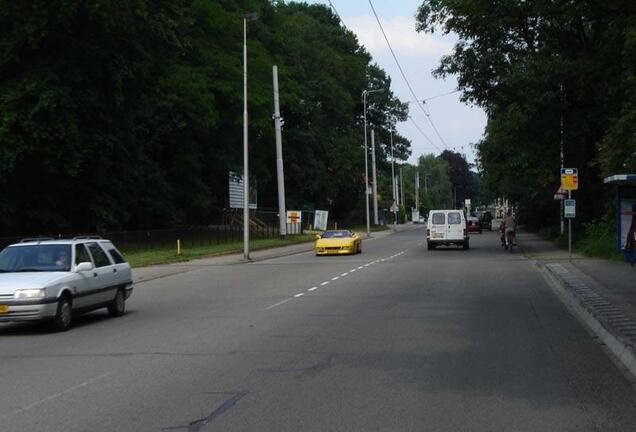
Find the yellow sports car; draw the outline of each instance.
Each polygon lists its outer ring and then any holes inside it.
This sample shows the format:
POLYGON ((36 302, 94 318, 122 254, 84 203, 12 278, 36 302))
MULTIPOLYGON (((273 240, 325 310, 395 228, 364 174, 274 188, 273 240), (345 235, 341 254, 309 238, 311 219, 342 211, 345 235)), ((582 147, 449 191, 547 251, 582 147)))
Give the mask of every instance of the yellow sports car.
POLYGON ((329 230, 322 233, 322 235, 316 235, 315 248, 316 255, 329 255, 352 254, 361 253, 361 239, 359 235, 348 230, 329 230))

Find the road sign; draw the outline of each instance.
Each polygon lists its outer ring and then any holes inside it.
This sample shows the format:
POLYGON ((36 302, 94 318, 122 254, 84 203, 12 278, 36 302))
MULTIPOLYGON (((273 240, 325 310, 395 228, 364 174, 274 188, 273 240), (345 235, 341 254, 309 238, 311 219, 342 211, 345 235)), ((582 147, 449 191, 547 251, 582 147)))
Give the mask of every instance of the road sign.
POLYGON ((399 207, 397 206, 395 202, 394 201, 390 209, 392 213, 397 213, 399 211, 399 207))
POLYGON ((578 178, 578 170, 575 168, 561 168, 561 188, 566 191, 571 190, 578 190, 579 185, 578 178))
POLYGON ((295 211, 287 211, 287 234, 301 234, 302 211, 295 211))
POLYGON ((314 221, 314 229, 317 230, 323 230, 321 231, 327 230, 328 215, 328 211, 319 210, 315 210, 314 221))
POLYGON ((576 218, 576 200, 572 199, 568 199, 564 200, 564 217, 569 219, 573 219, 576 218))

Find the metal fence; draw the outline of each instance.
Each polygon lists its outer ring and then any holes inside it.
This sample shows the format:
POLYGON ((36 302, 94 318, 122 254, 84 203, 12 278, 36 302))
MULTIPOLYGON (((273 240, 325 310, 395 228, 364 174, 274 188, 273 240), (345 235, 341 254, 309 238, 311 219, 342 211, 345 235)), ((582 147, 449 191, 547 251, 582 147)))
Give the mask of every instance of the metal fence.
MULTIPOLYGON (((191 227, 175 229, 145 230, 92 233, 83 233, 43 236, 57 238, 72 238, 76 236, 93 235, 99 235, 114 242, 116 246, 126 252, 143 249, 176 248, 176 241, 180 240, 182 248, 189 248, 243 241, 243 225, 223 225, 213 225, 202 227, 191 227)), ((279 231, 278 226, 268 225, 256 225, 252 224, 250 228, 250 239, 256 239, 279 238, 279 231)), ((0 237, 0 249, 14 243, 20 242, 23 238, 32 236, 22 236, 18 237, 0 237)))

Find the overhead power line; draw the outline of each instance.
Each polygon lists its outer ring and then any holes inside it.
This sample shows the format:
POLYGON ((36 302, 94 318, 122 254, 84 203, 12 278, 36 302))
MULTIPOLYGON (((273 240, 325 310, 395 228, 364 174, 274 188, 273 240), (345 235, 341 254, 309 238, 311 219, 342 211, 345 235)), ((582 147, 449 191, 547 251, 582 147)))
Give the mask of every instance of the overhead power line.
POLYGON ((328 2, 335 15, 336 15, 344 27, 346 27, 345 23, 344 22, 338 12, 331 0, 328 0, 328 2))
POLYGON ((415 93, 397 57, 382 25, 378 15, 372 2, 372 0, 368 0, 370 6, 381 31, 389 49, 404 80, 418 107, 423 111, 427 119, 433 128, 436 134, 446 149, 448 146, 442 137, 437 128, 432 120, 429 112, 427 112, 415 93))
POLYGON ((408 117, 416 128, 420 133, 430 144, 436 148, 441 152, 445 151, 441 148, 430 139, 422 130, 414 119, 410 116, 408 116, 408 117))

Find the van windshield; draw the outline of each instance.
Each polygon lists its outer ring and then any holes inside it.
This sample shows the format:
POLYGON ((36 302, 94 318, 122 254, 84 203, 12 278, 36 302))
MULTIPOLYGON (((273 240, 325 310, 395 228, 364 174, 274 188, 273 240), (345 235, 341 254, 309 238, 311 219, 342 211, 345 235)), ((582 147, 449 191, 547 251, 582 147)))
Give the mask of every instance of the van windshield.
POLYGON ((432 217, 432 223, 435 225, 444 225, 445 223, 445 214, 443 213, 434 213, 432 217))
POLYGON ((452 213, 448 213, 448 223, 451 224, 461 224, 461 217, 460 213, 456 212, 450 212, 452 213))

